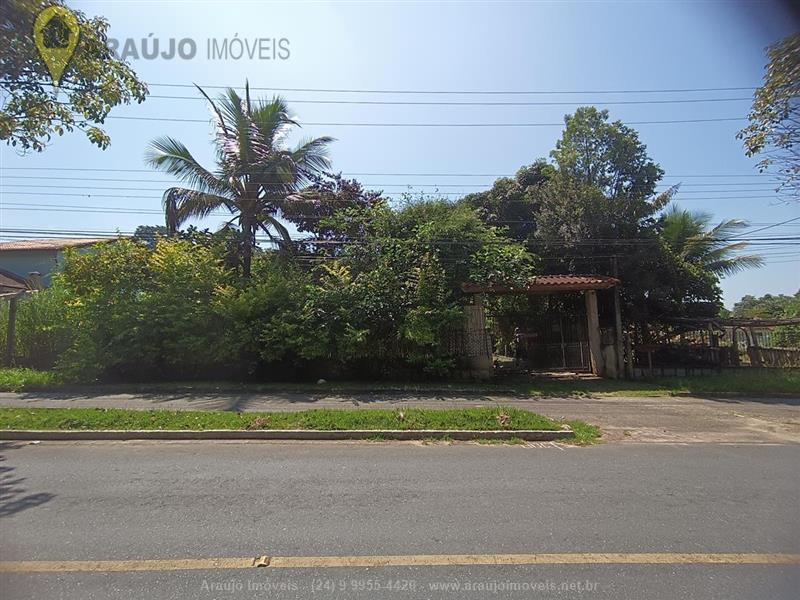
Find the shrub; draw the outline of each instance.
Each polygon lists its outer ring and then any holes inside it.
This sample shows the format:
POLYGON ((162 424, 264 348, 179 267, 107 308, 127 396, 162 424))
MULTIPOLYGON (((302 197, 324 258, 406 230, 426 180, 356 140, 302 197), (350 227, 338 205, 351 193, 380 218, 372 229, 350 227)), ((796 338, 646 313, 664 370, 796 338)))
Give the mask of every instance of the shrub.
POLYGON ((148 380, 240 375, 312 378, 318 376, 444 376, 456 366, 453 341, 463 319, 463 298, 458 286, 467 280, 515 283, 531 275, 534 261, 527 251, 478 219, 471 207, 436 201, 412 204, 398 211, 380 203, 336 213, 322 225, 344 244, 305 247, 306 254, 299 258, 275 252, 257 252, 250 279, 240 279, 227 261, 229 250, 225 239, 193 231, 179 239, 154 237, 147 243, 124 239, 98 246, 86 253, 68 252, 62 272, 55 276, 52 288, 33 297, 20 312, 19 349, 27 364, 44 368, 55 362, 64 380, 148 380), (349 240, 349 231, 358 231, 358 240, 349 240))
POLYGON ((68 317, 75 329, 72 343, 59 362, 60 369, 68 376, 81 379, 116 379, 173 378, 197 375, 225 362, 226 357, 220 354, 220 342, 224 326, 214 308, 215 300, 226 284, 226 274, 209 250, 184 241, 159 240, 152 251, 140 243, 126 240, 100 246, 93 253, 69 253, 63 271, 56 279, 55 285, 64 289, 69 296, 68 317))
MULTIPOLYGON (((37 369, 47 369, 52 368, 60 354, 69 346, 71 338, 70 324, 66 318, 66 295, 63 289, 57 288, 48 289, 27 294, 18 300, 15 333, 15 365, 37 369)), ((7 337, 9 303, 3 301, 0 305, 0 339, 4 344, 7 337)))

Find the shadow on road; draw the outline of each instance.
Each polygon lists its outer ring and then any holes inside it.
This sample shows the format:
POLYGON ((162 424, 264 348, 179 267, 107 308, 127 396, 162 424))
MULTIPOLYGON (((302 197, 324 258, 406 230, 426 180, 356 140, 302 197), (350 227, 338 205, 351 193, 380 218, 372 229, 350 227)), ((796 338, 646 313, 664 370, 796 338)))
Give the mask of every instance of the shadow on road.
POLYGON ((40 506, 48 502, 56 496, 47 492, 31 493, 24 486, 25 478, 18 475, 15 468, 7 463, 7 452, 19 448, 24 444, 0 443, 0 518, 10 516, 28 509, 40 506))

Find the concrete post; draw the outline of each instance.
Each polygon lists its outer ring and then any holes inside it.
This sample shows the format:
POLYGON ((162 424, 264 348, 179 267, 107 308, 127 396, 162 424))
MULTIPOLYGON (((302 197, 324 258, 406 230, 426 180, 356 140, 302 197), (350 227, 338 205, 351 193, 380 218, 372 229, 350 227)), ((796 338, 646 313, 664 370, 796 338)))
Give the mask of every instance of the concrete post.
POLYGON ((482 380, 490 379, 493 375, 492 348, 490 338, 486 328, 485 310, 482 296, 478 294, 473 297, 474 303, 464 307, 465 314, 464 333, 464 338, 466 355, 465 360, 467 370, 471 377, 482 380))

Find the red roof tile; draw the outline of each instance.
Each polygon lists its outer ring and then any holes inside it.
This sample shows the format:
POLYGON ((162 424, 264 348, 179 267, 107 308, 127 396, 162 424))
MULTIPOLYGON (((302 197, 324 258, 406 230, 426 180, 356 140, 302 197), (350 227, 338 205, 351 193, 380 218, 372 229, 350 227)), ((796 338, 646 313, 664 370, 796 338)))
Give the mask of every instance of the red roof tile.
POLYGON ((36 250, 61 250, 70 247, 78 247, 92 245, 97 243, 109 241, 118 238, 60 238, 58 239, 43 239, 21 240, 6 242, 0 242, 0 252, 5 251, 36 250))
POLYGON ((502 294, 515 293, 530 294, 607 289, 619 284, 619 280, 612 277, 600 275, 578 275, 561 274, 557 275, 545 275, 534 277, 524 286, 516 288, 504 285, 489 283, 491 284, 466 283, 462 284, 462 290, 466 293, 491 293, 502 294))

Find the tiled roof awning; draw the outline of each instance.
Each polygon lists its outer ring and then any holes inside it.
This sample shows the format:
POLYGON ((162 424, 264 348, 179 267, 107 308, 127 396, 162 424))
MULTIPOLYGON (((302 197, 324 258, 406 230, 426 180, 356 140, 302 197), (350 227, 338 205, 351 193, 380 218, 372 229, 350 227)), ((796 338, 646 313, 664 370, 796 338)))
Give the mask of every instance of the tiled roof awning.
POLYGON ((498 284, 463 283, 461 287, 462 291, 468 294, 488 293, 493 294, 548 294, 566 292, 609 289, 619 284, 619 280, 610 276, 596 275, 544 275, 533 278, 523 286, 515 287, 498 284))
POLYGON ((52 251, 58 251, 72 247, 82 247, 115 240, 119 238, 113 237, 106 237, 104 238, 81 238, 39 239, 21 240, 5 242, 0 242, 0 252, 7 251, 41 251, 45 250, 52 251))

